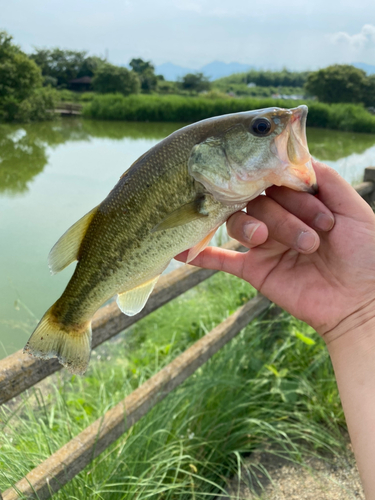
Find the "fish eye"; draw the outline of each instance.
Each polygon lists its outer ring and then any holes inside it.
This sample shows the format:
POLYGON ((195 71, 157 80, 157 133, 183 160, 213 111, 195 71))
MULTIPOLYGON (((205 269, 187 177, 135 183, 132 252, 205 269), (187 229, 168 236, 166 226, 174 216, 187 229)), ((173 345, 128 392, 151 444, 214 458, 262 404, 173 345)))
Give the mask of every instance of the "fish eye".
POLYGON ((270 131, 272 127, 271 122, 266 118, 257 118, 252 122, 251 127, 251 129, 255 136, 266 136, 270 131))

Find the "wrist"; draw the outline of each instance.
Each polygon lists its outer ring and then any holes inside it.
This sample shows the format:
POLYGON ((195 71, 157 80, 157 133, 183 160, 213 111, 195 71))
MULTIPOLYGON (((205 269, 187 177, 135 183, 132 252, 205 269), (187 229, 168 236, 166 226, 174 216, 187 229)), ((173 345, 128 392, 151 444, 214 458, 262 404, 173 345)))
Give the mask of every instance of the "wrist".
POLYGON ((340 321, 334 328, 321 334, 329 350, 333 349, 338 345, 350 345, 354 342, 362 341, 371 342, 375 348, 375 299, 373 299, 358 308, 340 321))
POLYGON ((375 301, 373 300, 346 317, 334 328, 323 336, 326 342, 335 373, 341 400, 359 470, 367 498, 375 498, 375 477, 373 473, 373 466, 375 459, 375 367, 374 361, 375 351, 375 301))

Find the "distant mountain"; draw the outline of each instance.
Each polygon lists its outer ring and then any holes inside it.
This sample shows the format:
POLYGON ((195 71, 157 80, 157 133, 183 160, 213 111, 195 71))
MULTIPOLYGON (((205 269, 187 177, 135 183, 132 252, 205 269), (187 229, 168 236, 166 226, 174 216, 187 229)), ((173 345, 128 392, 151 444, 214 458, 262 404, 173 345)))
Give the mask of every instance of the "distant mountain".
POLYGON ((375 65, 371 65, 364 63, 353 63, 353 67, 354 66, 365 71, 368 75, 373 74, 375 74, 375 65))
POLYGON ((236 73, 240 73, 245 72, 254 67, 252 66, 243 64, 235 62, 227 63, 222 62, 218 61, 213 62, 208 64, 200 68, 199 71, 203 73, 208 76, 210 80, 214 80, 220 78, 236 73))
POLYGON ((155 74, 160 74, 164 76, 165 80, 171 81, 175 81, 188 73, 194 73, 198 71, 196 70, 176 65, 172 63, 165 63, 155 67, 155 74))
POLYGON ((252 66, 234 62, 230 63, 226 63, 218 61, 213 62, 208 64, 197 69, 188 68, 179 66, 172 63, 166 63, 156 66, 156 74, 162 74, 166 80, 175 81, 188 73, 194 73, 201 72, 211 80, 213 80, 236 73, 245 72, 253 67, 252 66))

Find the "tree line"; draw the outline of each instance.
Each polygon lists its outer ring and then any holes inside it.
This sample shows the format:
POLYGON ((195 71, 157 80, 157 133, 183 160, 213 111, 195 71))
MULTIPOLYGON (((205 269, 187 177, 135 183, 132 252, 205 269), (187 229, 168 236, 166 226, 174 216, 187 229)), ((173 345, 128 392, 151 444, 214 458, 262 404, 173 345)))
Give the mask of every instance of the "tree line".
POLYGON ((140 93, 148 93, 166 90, 178 91, 178 87, 182 90, 200 91, 209 89, 209 80, 202 74, 186 74, 179 83, 168 82, 164 85, 164 76, 155 74, 155 68, 151 61, 145 61, 140 58, 133 58, 129 64, 130 69, 109 63, 106 59, 95 56, 90 56, 84 51, 63 50, 59 48, 52 49, 37 49, 29 57, 40 67, 44 81, 44 85, 50 85, 59 89, 67 89, 72 80, 87 76, 92 77, 92 90, 101 93, 119 93, 126 95, 140 93))
MULTIPOLYGON (((28 55, 19 48, 13 41, 13 37, 5 31, 0 31, 0 121, 25 121, 44 120, 54 117, 51 112, 59 98, 56 90, 68 88, 72 80, 85 76, 92 77, 92 89, 99 93, 119 93, 125 95, 135 94, 140 92, 147 93, 157 92, 174 93, 178 90, 174 82, 165 82, 163 76, 155 74, 155 68, 151 62, 136 58, 131 60, 128 68, 111 64, 103 58, 96 56, 91 56, 85 51, 64 50, 59 48, 47 49, 35 49, 33 53, 28 55)), ((182 90, 198 92, 209 88, 208 79, 201 74, 185 76, 178 85, 182 90)))
MULTIPOLYGON (((92 89, 99 94, 118 93, 124 96, 141 93, 197 94, 215 87, 215 82, 211 83, 203 73, 189 73, 178 82, 169 82, 164 80, 163 76, 155 74, 155 68, 151 61, 145 61, 140 58, 132 58, 128 67, 113 65, 101 57, 88 55, 85 51, 64 50, 59 48, 47 49, 36 49, 29 55, 25 53, 12 41, 12 37, 4 31, 0 31, 0 121, 24 121, 48 119, 54 115, 48 111, 53 109, 58 98, 57 89, 67 89, 71 81, 84 76, 91 77, 92 89)), ((250 83, 262 87, 273 86, 303 87, 308 95, 326 103, 360 103, 368 107, 375 107, 375 75, 369 76, 362 70, 350 65, 333 65, 315 72, 293 72, 286 69, 279 71, 261 71, 251 70, 244 74, 234 75, 217 81, 250 83)))
POLYGON ((309 74, 308 72, 296 72, 290 71, 285 68, 280 71, 273 71, 257 70, 253 69, 246 73, 245 80, 246 84, 253 83, 259 86, 266 87, 303 87, 309 74))

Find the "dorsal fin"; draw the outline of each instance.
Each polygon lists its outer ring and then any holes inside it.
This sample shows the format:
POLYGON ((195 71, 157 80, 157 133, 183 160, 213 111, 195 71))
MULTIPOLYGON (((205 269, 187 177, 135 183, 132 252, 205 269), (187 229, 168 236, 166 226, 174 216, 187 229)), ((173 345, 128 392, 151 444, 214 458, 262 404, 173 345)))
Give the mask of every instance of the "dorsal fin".
POLYGON ((79 250, 82 240, 86 233, 88 227, 98 208, 99 207, 95 207, 67 230, 57 242, 51 250, 48 257, 48 264, 52 274, 56 274, 62 270, 77 259, 79 250))

